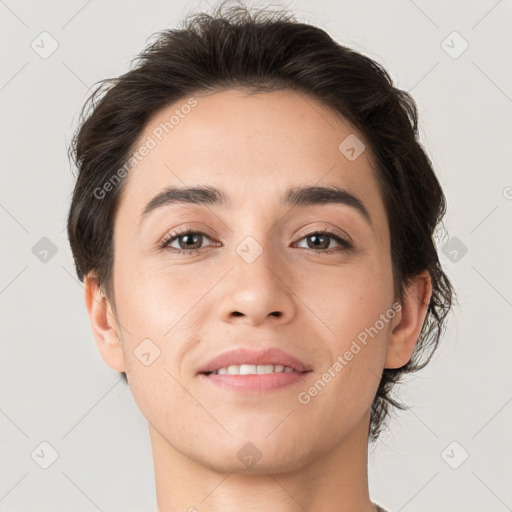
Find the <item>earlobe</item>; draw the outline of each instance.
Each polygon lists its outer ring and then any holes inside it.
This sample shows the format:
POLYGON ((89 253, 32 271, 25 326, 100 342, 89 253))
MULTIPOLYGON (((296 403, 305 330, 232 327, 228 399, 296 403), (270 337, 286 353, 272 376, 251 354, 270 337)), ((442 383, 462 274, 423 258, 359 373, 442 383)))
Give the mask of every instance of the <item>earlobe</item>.
POLYGON ((416 344, 426 316, 432 293, 432 286, 431 277, 428 271, 425 271, 414 277, 405 291, 400 314, 398 321, 394 327, 389 339, 385 362, 385 368, 393 369, 402 367, 408 363, 411 358, 414 348, 416 344))
POLYGON ((119 372, 126 371, 126 366, 122 347, 120 329, 109 301, 101 289, 97 279, 94 275, 90 274, 84 278, 85 292, 85 301, 87 310, 93 333, 99 353, 106 364, 111 368, 119 372))

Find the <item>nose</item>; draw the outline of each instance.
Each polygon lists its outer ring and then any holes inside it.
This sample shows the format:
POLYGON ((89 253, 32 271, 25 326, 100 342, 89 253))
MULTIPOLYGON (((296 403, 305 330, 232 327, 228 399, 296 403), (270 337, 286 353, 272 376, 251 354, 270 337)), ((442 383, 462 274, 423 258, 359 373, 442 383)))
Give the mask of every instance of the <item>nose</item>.
POLYGON ((261 254, 253 261, 237 254, 232 258, 232 269, 227 276, 221 291, 221 297, 219 302, 220 314, 224 322, 231 323, 242 323, 256 326, 268 322, 275 324, 288 324, 296 314, 296 297, 293 290, 293 276, 290 269, 286 267, 286 263, 280 259, 268 248, 262 248, 261 254))

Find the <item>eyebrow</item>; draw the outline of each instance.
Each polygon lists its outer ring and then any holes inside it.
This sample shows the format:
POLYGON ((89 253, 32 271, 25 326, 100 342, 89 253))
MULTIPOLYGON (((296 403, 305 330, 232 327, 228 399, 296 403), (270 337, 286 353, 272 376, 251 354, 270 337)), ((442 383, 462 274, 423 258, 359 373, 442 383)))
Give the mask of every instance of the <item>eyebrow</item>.
MULTIPOLYGON (((334 186, 325 187, 321 186, 296 186, 287 190, 281 199, 281 203, 285 206, 295 207, 328 204, 340 204, 354 208, 372 226, 372 220, 367 209, 361 200, 347 190, 334 186)), ((153 197, 145 207, 141 215, 140 224, 154 211, 168 205, 189 203, 201 205, 209 205, 230 207, 231 203, 229 196, 221 190, 210 186, 176 187, 171 185, 153 197)))

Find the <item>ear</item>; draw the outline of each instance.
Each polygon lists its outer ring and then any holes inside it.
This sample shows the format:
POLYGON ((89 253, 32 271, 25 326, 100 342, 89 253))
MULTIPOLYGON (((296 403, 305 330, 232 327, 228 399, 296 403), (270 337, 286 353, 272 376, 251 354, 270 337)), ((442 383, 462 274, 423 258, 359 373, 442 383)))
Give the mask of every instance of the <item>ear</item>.
POLYGON ((407 364, 411 358, 415 346, 425 319, 432 293, 432 288, 431 277, 428 271, 424 272, 414 277, 405 291, 400 312, 396 315, 394 325, 388 345, 384 367, 389 369, 400 368, 407 364))
POLYGON ((123 353, 119 326, 110 303, 101 289, 97 279, 93 274, 89 274, 84 278, 85 292, 85 301, 93 333, 99 353, 106 364, 111 368, 119 372, 126 371, 126 366, 123 353))

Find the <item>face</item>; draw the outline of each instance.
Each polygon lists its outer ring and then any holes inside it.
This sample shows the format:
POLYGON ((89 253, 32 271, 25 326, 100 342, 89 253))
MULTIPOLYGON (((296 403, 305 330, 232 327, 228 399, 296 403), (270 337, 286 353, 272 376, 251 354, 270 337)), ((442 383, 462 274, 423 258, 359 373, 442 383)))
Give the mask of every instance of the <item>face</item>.
MULTIPOLYGON (((251 94, 239 89, 194 96, 198 104, 185 109, 186 99, 159 112, 146 127, 137 145, 153 146, 128 175, 115 218, 113 287, 123 365, 135 400, 163 448, 223 472, 264 471, 277 468, 295 469, 330 452, 356 428, 367 428, 371 404, 379 383, 394 322, 390 313, 394 300, 388 221, 369 146, 356 158, 360 146, 339 145, 348 137, 364 140, 348 122, 316 101, 291 91, 251 94), (309 371, 277 374, 275 366, 267 376, 206 375, 199 372, 215 357, 232 350, 247 349, 248 365, 254 353, 270 348, 282 350, 304 364, 309 371), (221 191, 226 201, 199 202, 161 200, 148 204, 169 187, 208 187, 221 191), (322 187, 345 191, 335 199, 302 201, 283 201, 289 190, 301 187, 322 187), (243 449, 261 458, 253 469, 243 464, 243 449), (161 129, 177 110, 181 113, 167 133, 161 129)), ((216 364, 228 366, 231 359, 216 364)))

